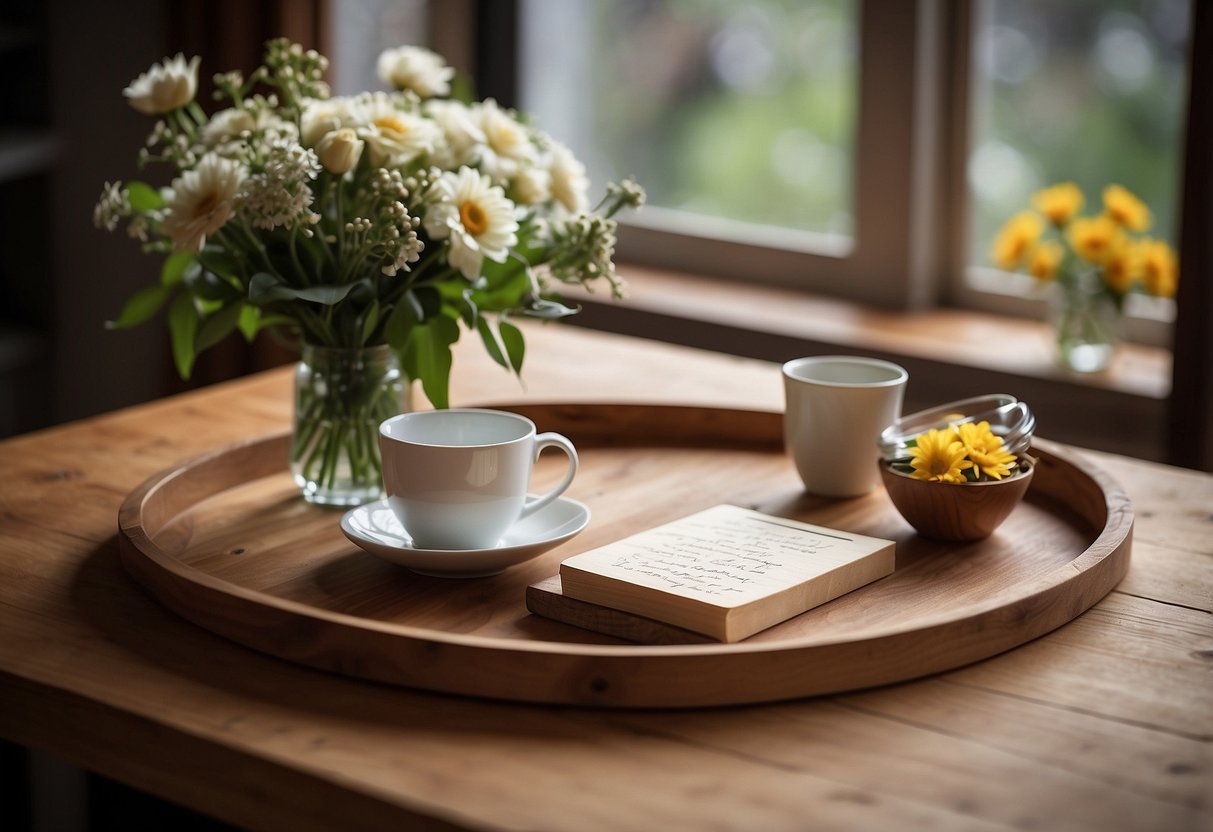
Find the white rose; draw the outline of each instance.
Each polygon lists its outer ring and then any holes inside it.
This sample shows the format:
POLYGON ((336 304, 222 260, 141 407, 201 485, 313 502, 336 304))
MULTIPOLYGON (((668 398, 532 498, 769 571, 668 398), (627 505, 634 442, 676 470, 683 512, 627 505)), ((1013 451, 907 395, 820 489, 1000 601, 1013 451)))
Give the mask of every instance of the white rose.
POLYGON ((378 75, 381 80, 399 90, 411 90, 423 99, 450 94, 450 81, 455 71, 446 64, 442 57, 430 50, 414 46, 402 46, 382 52, 378 60, 378 75))
POLYGON ((341 175, 353 170, 357 165, 363 151, 364 143, 353 129, 344 128, 327 133, 317 144, 316 152, 320 162, 330 173, 341 175))
POLYGON ((168 112, 184 106, 194 99, 197 87, 197 75, 200 59, 197 55, 187 64, 182 54, 178 53, 175 57, 153 65, 148 71, 142 74, 123 90, 123 94, 134 108, 145 114, 151 115, 168 112))

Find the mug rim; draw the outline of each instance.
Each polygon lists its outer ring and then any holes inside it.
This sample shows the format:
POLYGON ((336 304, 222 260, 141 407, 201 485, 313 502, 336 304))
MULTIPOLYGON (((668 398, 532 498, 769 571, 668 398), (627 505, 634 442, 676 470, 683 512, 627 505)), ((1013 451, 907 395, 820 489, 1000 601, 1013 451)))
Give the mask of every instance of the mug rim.
POLYGON ((380 423, 378 431, 381 439, 396 443, 418 447, 459 449, 464 448, 480 448, 501 447, 523 442, 536 436, 537 429, 533 421, 527 417, 510 411, 490 408, 445 408, 442 409, 410 411, 392 416, 380 423), (434 418, 446 414, 471 414, 486 415, 498 419, 506 418, 524 424, 527 430, 519 436, 506 440, 485 442, 453 444, 427 442, 394 436, 389 433, 391 424, 413 420, 420 420, 434 418))
POLYGON ((807 356, 790 360, 782 364, 782 373, 785 380, 822 386, 849 388, 879 388, 896 386, 908 382, 909 373, 905 368, 891 361, 864 356, 846 355, 822 355, 818 356, 807 356), (801 367, 825 364, 848 364, 882 368, 894 374, 892 378, 875 381, 838 381, 815 378, 808 378, 795 374, 801 367))

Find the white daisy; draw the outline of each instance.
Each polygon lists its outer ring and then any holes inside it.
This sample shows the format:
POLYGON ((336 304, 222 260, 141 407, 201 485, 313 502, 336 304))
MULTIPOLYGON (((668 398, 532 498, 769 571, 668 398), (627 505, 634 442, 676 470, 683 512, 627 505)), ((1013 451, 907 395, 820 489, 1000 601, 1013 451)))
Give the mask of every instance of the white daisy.
POLYGON ((423 106, 423 110, 441 129, 445 138, 445 142, 436 147, 432 163, 441 168, 456 169, 465 164, 473 163, 480 154, 474 150, 486 143, 486 138, 470 108, 461 102, 446 100, 429 100, 423 106))
POLYGON ((488 177, 471 168, 463 167, 457 172, 444 172, 429 193, 433 202, 426 213, 424 222, 427 233, 434 239, 450 239, 449 262, 471 281, 479 277, 484 256, 499 263, 505 261, 511 247, 517 244, 515 206, 488 177))
POLYGON ((391 97, 383 93, 377 93, 357 102, 351 116, 359 135, 366 143, 372 163, 377 166, 396 167, 405 166, 423 154, 432 152, 442 139, 441 129, 429 120, 399 108, 391 97))
POLYGON ((235 161, 223 158, 213 153, 207 153, 195 168, 184 172, 181 177, 174 180, 167 196, 167 211, 163 224, 164 229, 171 237, 177 250, 198 252, 202 247, 207 235, 221 228, 235 212, 235 196, 247 174, 244 166, 235 161))
POLYGON ((454 75, 454 69, 446 65, 441 56, 427 49, 414 46, 402 46, 382 52, 378 59, 377 69, 380 80, 399 90, 410 90, 422 98, 447 95, 450 91, 450 81, 454 75))
POLYGON ((551 175, 551 188, 553 196, 571 213, 579 213, 587 211, 589 183, 585 167, 567 147, 557 142, 552 142, 550 161, 548 169, 551 175))
POLYGON ((527 166, 520 171, 511 184, 511 193, 517 202, 524 205, 532 205, 546 202, 552 197, 551 188, 552 177, 547 169, 537 166, 527 166))
POLYGON ((143 73, 122 91, 133 108, 145 114, 151 115, 168 112, 183 106, 193 100, 197 87, 197 76, 200 58, 196 56, 187 64, 182 53, 178 53, 175 57, 153 65, 147 72, 143 73))
POLYGON ((485 138, 479 162, 482 169, 497 181, 507 180, 516 175, 522 163, 534 161, 537 153, 526 128, 507 111, 500 108, 493 99, 488 99, 474 112, 485 138))

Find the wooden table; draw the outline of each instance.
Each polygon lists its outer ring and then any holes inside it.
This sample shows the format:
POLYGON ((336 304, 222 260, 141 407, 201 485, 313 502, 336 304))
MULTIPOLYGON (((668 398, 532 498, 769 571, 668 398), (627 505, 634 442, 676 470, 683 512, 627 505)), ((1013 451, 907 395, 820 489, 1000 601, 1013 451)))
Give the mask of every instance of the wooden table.
MULTIPOLYGON (((142 479, 199 452, 286 427, 290 414, 288 372, 276 371, 0 443, 0 735, 242 826, 294 829, 603 829, 1213 829, 1213 476, 1102 454, 1082 454, 1118 479, 1133 499, 1137 517, 1131 572, 1115 591, 1072 623, 1013 652, 946 674, 886 688, 783 704, 694 711, 617 711, 529 706, 431 694, 355 681, 266 657, 197 628, 163 608, 129 578, 119 564, 115 534, 118 505, 142 479)), ((779 410, 783 395, 777 366, 567 328, 530 327, 525 392, 466 340, 457 353, 454 404, 572 400, 669 401, 779 410)))

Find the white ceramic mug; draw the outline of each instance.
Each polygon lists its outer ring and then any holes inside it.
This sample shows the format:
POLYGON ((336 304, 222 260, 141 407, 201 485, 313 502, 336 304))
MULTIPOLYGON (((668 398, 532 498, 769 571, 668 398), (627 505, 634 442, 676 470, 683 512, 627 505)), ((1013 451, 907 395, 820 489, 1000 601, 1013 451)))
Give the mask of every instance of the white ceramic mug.
POLYGON ((792 360, 783 365, 785 400, 784 434, 786 447, 793 457, 806 490, 817 495, 833 497, 853 497, 869 493, 878 483, 877 440, 882 430, 899 417, 908 375, 903 368, 890 362, 858 356, 813 356, 792 360))
POLYGON ((557 433, 537 433, 533 421, 509 412, 483 409, 450 409, 404 413, 388 419, 380 425, 379 437, 387 502, 417 548, 463 550, 489 548, 496 545, 513 524, 552 502, 569 487, 578 468, 577 452, 569 439, 557 433), (560 447, 570 458, 564 480, 542 497, 527 499, 527 491, 534 462, 545 447, 560 447))

